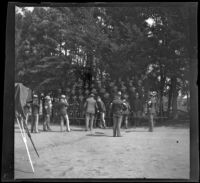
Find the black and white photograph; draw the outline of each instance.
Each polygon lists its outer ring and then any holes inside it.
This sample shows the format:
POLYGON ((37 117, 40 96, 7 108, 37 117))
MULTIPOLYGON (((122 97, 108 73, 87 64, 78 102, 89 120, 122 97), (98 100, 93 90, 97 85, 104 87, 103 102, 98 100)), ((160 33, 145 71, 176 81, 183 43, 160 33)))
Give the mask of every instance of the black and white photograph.
MULTIPOLYGON (((191 10, 187 3, 155 3, 90 3, 81 4, 75 3, 35 6, 21 3, 15 6, 15 35, 14 94, 14 180, 32 179, 170 179, 179 179, 186 180, 190 179, 191 167, 191 112, 196 107, 190 103, 193 96, 191 88, 197 81, 197 43, 192 44, 191 37, 198 33, 191 26, 196 26, 197 21, 190 18, 191 10), (192 69, 196 69, 193 73, 192 69)), ((194 9, 197 8, 197 3, 193 3, 194 9)))

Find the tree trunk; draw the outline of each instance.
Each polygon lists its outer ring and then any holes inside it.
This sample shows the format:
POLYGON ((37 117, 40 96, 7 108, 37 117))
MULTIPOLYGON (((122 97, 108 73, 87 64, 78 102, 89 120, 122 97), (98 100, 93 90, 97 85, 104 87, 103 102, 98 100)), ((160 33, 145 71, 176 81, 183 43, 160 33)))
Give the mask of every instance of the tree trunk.
POLYGON ((173 119, 177 119, 178 118, 177 107, 177 102, 178 92, 176 88, 177 83, 177 79, 178 78, 174 77, 172 79, 172 107, 173 119))
POLYGON ((172 86, 170 83, 170 87, 168 95, 168 108, 167 113, 168 119, 170 117, 170 113, 172 100, 172 86))

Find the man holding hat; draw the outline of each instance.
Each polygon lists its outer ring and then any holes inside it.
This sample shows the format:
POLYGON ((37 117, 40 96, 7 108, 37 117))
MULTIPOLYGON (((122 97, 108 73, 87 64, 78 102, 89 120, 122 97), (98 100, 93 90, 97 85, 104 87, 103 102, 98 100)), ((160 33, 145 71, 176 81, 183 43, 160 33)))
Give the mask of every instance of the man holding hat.
POLYGON ((38 96, 34 94, 33 96, 32 111, 32 118, 31 129, 31 133, 36 132, 34 133, 39 133, 38 129, 39 115, 39 111, 40 107, 38 99, 38 96))
POLYGON ((64 120, 66 123, 66 131, 70 132, 69 122, 69 118, 67 112, 67 108, 69 105, 66 99, 65 95, 61 95, 61 97, 58 107, 59 105, 59 111, 61 122, 61 133, 63 130, 64 120))
POLYGON ((115 96, 113 101, 111 102, 110 106, 110 110, 113 117, 113 137, 121 137, 121 135, 120 131, 123 114, 123 111, 127 108, 125 103, 121 100, 121 92, 118 92, 115 96))
POLYGON ((44 109, 44 115, 45 117, 43 125, 43 130, 46 131, 48 130, 51 131, 50 126, 50 118, 52 111, 52 104, 50 96, 46 96, 45 98, 44 109))
POLYGON ((85 130, 88 131, 89 123, 90 121, 90 131, 92 131, 93 127, 94 118, 95 116, 95 112, 96 112, 98 108, 96 100, 94 99, 94 95, 92 92, 88 98, 87 98, 85 103, 84 106, 85 112, 86 128, 85 130))

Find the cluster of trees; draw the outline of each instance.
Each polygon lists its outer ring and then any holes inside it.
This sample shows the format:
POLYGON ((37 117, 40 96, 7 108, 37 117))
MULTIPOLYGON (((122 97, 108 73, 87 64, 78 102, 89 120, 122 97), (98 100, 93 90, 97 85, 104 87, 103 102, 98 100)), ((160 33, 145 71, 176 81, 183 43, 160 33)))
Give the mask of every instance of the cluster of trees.
MULTIPOLYGON (((163 95, 168 95, 168 112, 172 107, 175 117, 177 110, 177 101, 178 93, 189 95, 189 65, 190 59, 188 51, 188 35, 186 27, 187 25, 185 18, 187 10, 182 7, 131 7, 126 6, 118 7, 79 7, 71 6, 69 7, 35 7, 32 12, 24 8, 20 8, 21 14, 17 8, 15 20, 16 26, 15 36, 16 58, 15 77, 17 82, 21 82, 27 86, 35 90, 42 90, 47 89, 55 90, 59 88, 64 90, 68 84, 82 79, 85 85, 88 81, 89 87, 93 80, 99 80, 103 82, 109 79, 125 78, 133 76, 139 78, 144 87, 145 91, 158 91, 161 101, 163 95)), ((162 105, 160 110, 162 112, 162 105)))

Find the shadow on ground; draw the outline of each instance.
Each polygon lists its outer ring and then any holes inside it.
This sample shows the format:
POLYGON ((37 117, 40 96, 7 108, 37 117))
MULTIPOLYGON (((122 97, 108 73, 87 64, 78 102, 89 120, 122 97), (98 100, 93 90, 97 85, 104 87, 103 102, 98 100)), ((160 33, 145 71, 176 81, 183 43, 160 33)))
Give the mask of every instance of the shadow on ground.
POLYGON ((96 132, 93 134, 87 134, 86 136, 100 137, 112 137, 112 136, 104 134, 103 132, 96 132))

